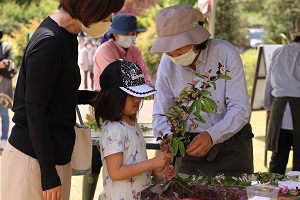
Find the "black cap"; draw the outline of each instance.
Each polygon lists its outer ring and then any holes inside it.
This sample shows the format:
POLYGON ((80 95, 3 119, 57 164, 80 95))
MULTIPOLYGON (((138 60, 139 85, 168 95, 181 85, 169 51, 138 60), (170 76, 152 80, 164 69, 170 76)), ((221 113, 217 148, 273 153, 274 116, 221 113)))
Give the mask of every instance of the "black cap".
POLYGON ((147 85, 146 85, 143 73, 141 69, 137 64, 120 59, 111 63, 105 68, 100 76, 100 85, 101 89, 113 88, 117 88, 117 87, 121 89, 127 93, 133 96, 142 97, 148 96, 153 94, 157 91, 151 87, 147 85))

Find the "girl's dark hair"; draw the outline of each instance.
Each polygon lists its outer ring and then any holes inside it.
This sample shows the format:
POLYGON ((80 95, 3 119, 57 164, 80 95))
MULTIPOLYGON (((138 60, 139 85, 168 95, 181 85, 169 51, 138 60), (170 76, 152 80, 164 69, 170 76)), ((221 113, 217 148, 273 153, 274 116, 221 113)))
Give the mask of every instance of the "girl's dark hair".
POLYGON ((197 45, 196 46, 196 50, 204 50, 206 48, 208 40, 205 41, 197 45))
MULTIPOLYGON (((110 88, 106 89, 101 89, 100 91, 94 100, 93 107, 94 105, 95 111, 95 117, 97 124, 99 128, 101 127, 100 123, 100 119, 103 121, 107 120, 112 121, 120 121, 122 118, 123 113, 126 101, 128 94, 119 88, 110 88)), ((130 116, 133 121, 135 121, 135 114, 134 116, 130 116)))
POLYGON ((103 20, 109 16, 113 13, 120 11, 124 4, 124 0, 60 0, 60 3, 59 8, 63 8, 65 11, 69 13, 72 18, 77 19, 82 22, 84 26, 88 27, 92 24, 100 21, 103 20))

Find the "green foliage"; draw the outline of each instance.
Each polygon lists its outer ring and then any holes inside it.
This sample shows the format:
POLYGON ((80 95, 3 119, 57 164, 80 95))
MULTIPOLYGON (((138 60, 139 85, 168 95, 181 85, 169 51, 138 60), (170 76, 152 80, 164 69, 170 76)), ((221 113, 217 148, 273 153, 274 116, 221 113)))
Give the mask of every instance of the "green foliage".
POLYGON ((13 1, 7 1, 1 5, 2 9, 0 9, 0 26, 4 32, 4 33, 9 34, 14 30, 15 30, 19 29, 21 25, 28 24, 30 19, 36 18, 38 19, 42 19, 51 14, 58 8, 58 1, 54 0, 40 0, 39 4, 35 3, 31 3, 28 5, 20 5, 16 3, 13 1))
POLYGON ((247 21, 242 12, 242 3, 241 5, 238 1, 232 0, 218 0, 217 2, 216 13, 215 36, 215 38, 217 38, 225 40, 231 43, 235 46, 239 48, 245 47, 247 43, 245 36, 246 36, 247 32, 247 28, 248 26, 247 21))
POLYGON ((185 137, 185 134, 187 126, 187 121, 192 122, 188 128, 190 130, 196 130, 198 126, 198 122, 206 123, 206 122, 201 115, 201 111, 205 113, 211 113, 217 110, 218 107, 216 102, 208 96, 210 96, 211 92, 207 90, 211 88, 215 90, 216 88, 216 81, 219 79, 231 80, 231 77, 224 74, 229 71, 223 66, 219 62, 218 70, 215 75, 211 76, 211 70, 208 71, 201 74, 194 72, 194 78, 191 83, 187 83, 191 86, 183 88, 179 95, 179 97, 175 97, 174 101, 176 105, 172 107, 164 108, 169 112, 164 114, 168 119, 171 125, 171 131, 173 135, 169 136, 160 131, 158 133, 162 136, 157 138, 159 140, 166 140, 167 148, 172 148, 174 157, 176 156, 179 149, 181 155, 185 157, 185 147, 190 143, 189 138, 185 137), (200 86, 196 86, 200 81, 202 79, 200 86))
POLYGON ((17 67, 20 67, 24 51, 27 44, 28 38, 28 34, 33 33, 40 23, 42 19, 53 13, 55 9, 57 9, 58 5, 58 1, 54 0, 40 0, 38 4, 34 2, 28 5, 20 5, 12 1, 7 1, 1 4, 3 9, 0 10, 0 27, 2 27, 3 32, 7 35, 5 41, 9 42, 11 46, 12 53, 13 59, 17 67))
POLYGON ((160 59, 162 54, 149 52, 157 36, 155 28, 155 16, 157 12, 163 8, 158 5, 154 6, 156 7, 151 7, 145 10, 143 15, 139 17, 137 17, 139 23, 142 27, 146 27, 147 31, 138 35, 138 40, 137 38, 136 44, 141 50, 143 57, 145 60, 148 67, 148 73, 149 75, 152 79, 154 82, 156 75, 156 73, 160 59))
POLYGON ((27 42, 28 37, 28 33, 33 33, 36 28, 37 28, 41 21, 36 19, 31 19, 33 20, 30 20, 28 25, 23 25, 25 24, 20 25, 20 26, 18 30, 14 30, 11 32, 11 36, 9 42, 11 46, 13 59, 17 67, 20 67, 25 49, 28 41, 27 42))
POLYGON ((249 97, 251 97, 253 84, 255 71, 256 70, 257 54, 258 54, 256 49, 250 49, 240 54, 244 66, 244 70, 246 79, 247 88, 249 97))
POLYGON ((264 13, 264 21, 263 26, 267 33, 267 42, 270 43, 280 44, 289 43, 291 39, 293 39, 292 35, 296 30, 295 24, 296 20, 299 16, 300 10, 300 0, 284 0, 286 1, 278 0, 265 0, 264 13), (283 35, 287 37, 287 39, 283 39, 283 35))

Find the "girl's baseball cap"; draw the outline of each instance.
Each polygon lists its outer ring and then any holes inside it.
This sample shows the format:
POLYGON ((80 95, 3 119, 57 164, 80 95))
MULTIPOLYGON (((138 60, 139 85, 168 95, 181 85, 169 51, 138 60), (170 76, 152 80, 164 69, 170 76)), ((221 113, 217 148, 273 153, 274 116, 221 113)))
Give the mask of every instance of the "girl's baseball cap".
POLYGON ((149 96, 155 93, 157 91, 145 83, 145 79, 143 73, 141 69, 137 64, 120 59, 111 63, 105 68, 100 76, 100 85, 101 89, 114 88, 119 88, 125 92, 133 96, 140 97, 144 97, 149 96))

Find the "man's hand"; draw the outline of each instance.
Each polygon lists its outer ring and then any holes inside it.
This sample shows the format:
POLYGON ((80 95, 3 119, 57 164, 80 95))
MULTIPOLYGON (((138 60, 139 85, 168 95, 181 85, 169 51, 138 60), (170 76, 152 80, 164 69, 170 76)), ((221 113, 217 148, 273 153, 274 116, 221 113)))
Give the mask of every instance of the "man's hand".
POLYGON ((43 194, 44 200, 60 200, 61 198, 62 188, 61 184, 60 186, 44 191, 43 190, 43 194))
POLYGON ((211 137, 208 132, 204 131, 206 132, 202 132, 196 136, 187 148, 186 153, 191 156, 201 157, 205 155, 210 149, 212 145, 212 141, 211 137))

